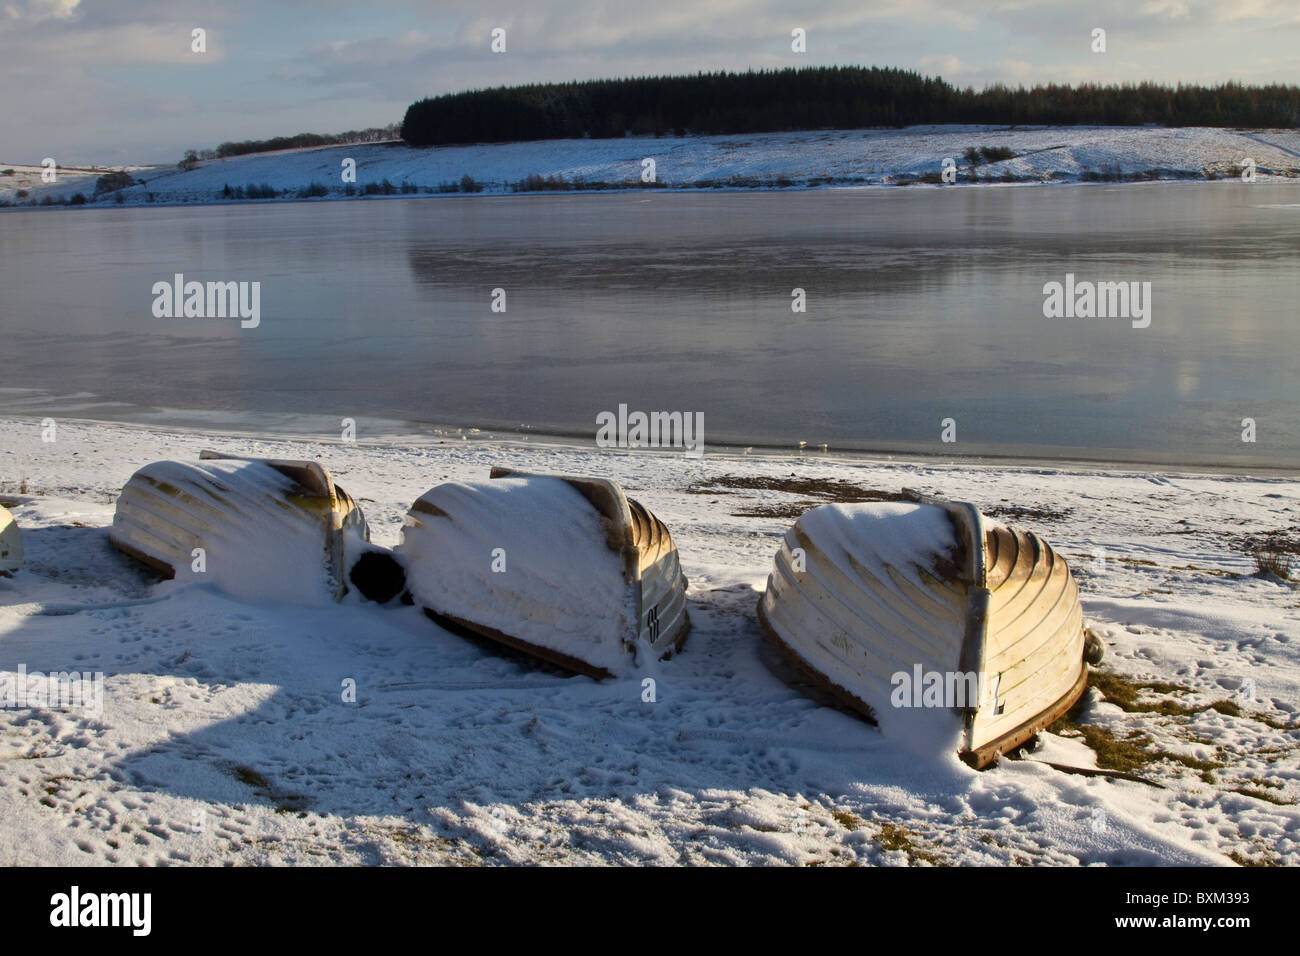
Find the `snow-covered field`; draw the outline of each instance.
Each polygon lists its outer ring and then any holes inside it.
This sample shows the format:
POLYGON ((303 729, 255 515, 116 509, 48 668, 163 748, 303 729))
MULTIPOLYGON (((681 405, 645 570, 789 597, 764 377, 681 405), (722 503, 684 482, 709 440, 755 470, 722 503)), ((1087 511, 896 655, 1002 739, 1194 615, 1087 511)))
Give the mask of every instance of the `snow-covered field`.
POLYGON ((27 563, 12 580, 0 579, 0 672, 103 671, 107 677, 101 715, 38 706, 0 709, 0 864, 502 863, 1085 864, 1300 862, 1300 589, 1280 579, 1255 576, 1248 538, 1300 541, 1300 481, 1003 464, 838 459, 822 455, 684 457, 537 444, 455 440, 373 444, 233 437, 61 420, 50 444, 35 420, 0 420, 0 495, 23 527, 27 563), (322 460, 364 509, 377 543, 396 545, 407 506, 445 479, 483 479, 492 465, 615 478, 671 527, 688 578, 692 631, 682 655, 605 683, 568 676, 442 631, 413 607, 366 605, 353 594, 337 607, 240 603, 202 584, 151 581, 107 544, 115 495, 135 468, 157 459, 193 460, 204 446, 245 454, 322 460), (1093 688, 1082 716, 1027 757, 975 773, 950 754, 920 754, 797 687, 761 638, 754 605, 791 514, 801 505, 843 495, 783 481, 814 478, 891 491, 905 486, 974 501, 996 518, 1036 529, 1073 562, 1090 624, 1106 639, 1109 703, 1093 688), (1095 766, 1087 741, 1159 786, 1061 772, 1042 762, 1095 766), (657 681, 657 700, 642 701, 645 676, 657 681), (344 680, 356 681, 356 702, 343 701, 344 680))
MULTIPOLYGON (((654 159, 654 180, 668 188, 720 187, 725 188, 890 184, 939 174, 945 157, 955 160, 964 182, 971 167, 962 156, 969 147, 1007 147, 1016 158, 978 165, 975 175, 988 181, 1076 182, 1092 174, 1117 173, 1167 179, 1238 175, 1245 160, 1254 159, 1258 176, 1300 177, 1300 131, 1143 127, 1027 127, 937 126, 909 128, 600 140, 563 140, 413 149, 399 143, 285 151, 203 162, 188 172, 173 166, 127 167, 142 184, 121 192, 124 202, 219 202, 226 188, 269 185, 278 192, 296 191, 319 182, 333 199, 342 196, 344 159, 356 160, 356 193, 382 181, 426 191, 457 187, 466 174, 484 187, 484 194, 500 194, 530 175, 641 188, 645 159, 654 159)), ((13 177, 0 176, 0 200, 16 201, 16 191, 26 189, 25 201, 93 194, 97 171, 65 169, 56 184, 40 184, 39 166, 0 166, 16 170, 13 177)))

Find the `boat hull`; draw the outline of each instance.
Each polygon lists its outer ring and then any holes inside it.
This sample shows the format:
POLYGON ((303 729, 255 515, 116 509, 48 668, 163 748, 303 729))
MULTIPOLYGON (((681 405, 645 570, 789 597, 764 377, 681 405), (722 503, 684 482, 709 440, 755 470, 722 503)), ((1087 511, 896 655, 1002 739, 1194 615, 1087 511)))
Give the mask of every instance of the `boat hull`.
POLYGON ((117 549, 167 578, 180 578, 213 584, 237 597, 311 603, 321 596, 337 601, 347 590, 346 571, 350 542, 365 543, 370 535, 357 503, 332 481, 328 471, 317 462, 236 458, 203 451, 199 463, 156 462, 139 469, 127 482, 118 499, 109 540, 117 549))
POLYGON ((1004 527, 983 517, 974 506, 915 495, 913 503, 823 507, 804 514, 786 536, 757 609, 764 635, 813 682, 886 732, 910 733, 917 705, 950 714, 950 737, 963 759, 979 768, 1020 745, 1071 709, 1086 687, 1083 620, 1077 587, 1064 560, 1035 534, 1004 527))
POLYGON ((488 482, 442 484, 412 504, 396 558, 405 568, 412 597, 436 622, 499 642, 570 670, 600 679, 625 673, 638 654, 663 659, 682 647, 689 628, 685 594, 687 586, 669 530, 641 504, 627 498, 617 484, 599 479, 525 474, 495 467, 488 482))
POLYGON ((11 513, 4 507, 0 505, 0 576, 10 576, 18 570, 21 566, 23 555, 21 532, 11 513))

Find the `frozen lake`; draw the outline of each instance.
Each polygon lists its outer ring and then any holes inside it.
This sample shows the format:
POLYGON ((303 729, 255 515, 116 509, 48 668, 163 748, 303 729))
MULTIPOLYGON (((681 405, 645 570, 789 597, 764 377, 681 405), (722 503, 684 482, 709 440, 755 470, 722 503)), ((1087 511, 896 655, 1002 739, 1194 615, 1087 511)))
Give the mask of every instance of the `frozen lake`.
POLYGON ((194 423, 224 428, 337 432, 340 419, 355 418, 358 434, 446 425, 595 436, 597 414, 619 409, 703 412, 707 442, 965 454, 1053 455, 1143 461, 1299 465, 1300 189, 1284 184, 1224 183, 1107 186, 898 188, 801 192, 541 195, 149 208, 12 211, 0 214, 0 323, 6 360, 0 384, 0 414, 194 423), (188 281, 260 281, 260 323, 243 329, 238 319, 155 317, 153 286, 179 273, 188 281), (1149 318, 1045 317, 1044 285, 1133 282, 1149 290, 1149 318), (954 419, 956 443, 941 443, 942 420, 954 419), (1257 442, 1241 441, 1245 418, 1255 419, 1257 442), (795 288, 805 290, 806 312, 791 311, 795 288), (505 312, 492 311, 495 288, 505 290, 505 312))

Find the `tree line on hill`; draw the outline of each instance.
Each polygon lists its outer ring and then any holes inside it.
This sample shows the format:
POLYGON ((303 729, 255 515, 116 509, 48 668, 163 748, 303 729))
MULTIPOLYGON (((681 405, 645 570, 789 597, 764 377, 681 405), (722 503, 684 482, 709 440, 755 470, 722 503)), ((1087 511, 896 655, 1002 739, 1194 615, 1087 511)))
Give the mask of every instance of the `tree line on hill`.
POLYGON ((476 90, 423 99, 410 105, 401 126, 401 139, 413 146, 653 134, 732 134, 830 128, 842 129, 929 124, 1032 125, 1140 125, 1285 128, 1300 126, 1300 87, 1288 85, 1249 86, 1231 82, 1214 86, 1141 84, 1016 87, 996 85, 981 90, 956 88, 942 79, 896 68, 817 67, 808 68, 550 83, 476 90))
POLYGON ((182 168, 192 168, 200 161, 288 149, 380 142, 398 139, 400 128, 397 123, 382 127, 376 127, 335 134, 302 133, 263 140, 254 140, 222 143, 216 149, 200 150, 188 150, 178 165, 182 168))

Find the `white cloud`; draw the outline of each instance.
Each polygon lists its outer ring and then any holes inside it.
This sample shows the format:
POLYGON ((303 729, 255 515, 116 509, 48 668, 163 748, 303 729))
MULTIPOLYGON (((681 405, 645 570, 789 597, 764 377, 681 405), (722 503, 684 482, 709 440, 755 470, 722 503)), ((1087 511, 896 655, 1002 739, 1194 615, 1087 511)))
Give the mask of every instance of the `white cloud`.
POLYGON ((6 3, 3 9, 7 19, 36 23, 49 19, 64 20, 70 19, 80 4, 80 0, 29 0, 25 3, 6 3))
POLYGON ((853 64, 911 67, 959 84, 1156 81, 1218 82, 1229 78, 1300 84, 1300 60, 1293 51, 1300 20, 1298 0, 981 0, 955 5, 947 0, 823 0, 805 7, 780 0, 656 0, 650 3, 612 4, 590 0, 454 0, 374 0, 364 5, 343 0, 160 0, 86 4, 71 0, 0 0, 0 61, 20 94, 0 99, 0 127, 15 158, 69 148, 88 161, 110 154, 145 159, 221 142, 309 130, 329 131, 394 122, 414 99, 442 92, 503 84, 798 65, 853 64), (1096 25, 1108 29, 1109 53, 1090 54, 1090 31, 1096 25), (508 54, 489 52, 490 31, 497 25, 508 29, 508 54), (208 53, 190 53, 190 29, 207 29, 208 53), (808 54, 791 54, 790 30, 807 30, 808 54))
POLYGON ((1190 16, 1190 8, 1188 3, 1183 0, 1150 0, 1142 6, 1142 13, 1158 19, 1176 19, 1190 16))
POLYGON ((959 76, 970 71, 970 68, 957 57, 950 54, 941 54, 922 56, 917 62, 922 71, 928 74, 935 74, 947 77, 952 76, 959 76))

